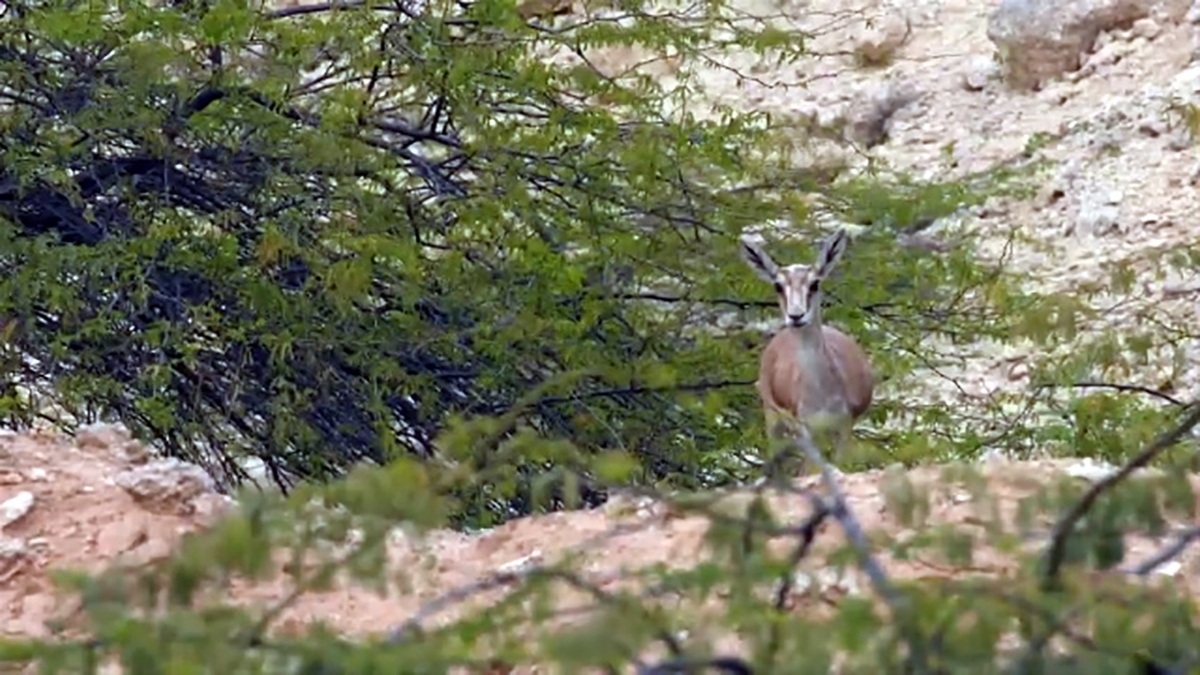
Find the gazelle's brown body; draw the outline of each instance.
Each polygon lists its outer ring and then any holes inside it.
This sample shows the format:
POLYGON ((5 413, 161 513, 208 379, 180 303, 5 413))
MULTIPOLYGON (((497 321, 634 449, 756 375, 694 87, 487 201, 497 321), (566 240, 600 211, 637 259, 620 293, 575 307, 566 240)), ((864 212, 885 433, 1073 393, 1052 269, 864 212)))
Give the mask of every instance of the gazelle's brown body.
POLYGON ((784 323, 762 353, 757 387, 764 409, 769 437, 778 438, 791 430, 791 420, 801 423, 810 431, 833 431, 836 447, 827 450, 840 449, 849 438, 854 424, 871 406, 874 388, 874 375, 866 354, 851 337, 831 326, 823 325, 821 318, 821 284, 844 252, 848 238, 844 231, 838 231, 823 242, 817 261, 812 265, 778 266, 756 241, 742 237, 742 254, 747 263, 764 279, 773 284, 778 294, 784 323))

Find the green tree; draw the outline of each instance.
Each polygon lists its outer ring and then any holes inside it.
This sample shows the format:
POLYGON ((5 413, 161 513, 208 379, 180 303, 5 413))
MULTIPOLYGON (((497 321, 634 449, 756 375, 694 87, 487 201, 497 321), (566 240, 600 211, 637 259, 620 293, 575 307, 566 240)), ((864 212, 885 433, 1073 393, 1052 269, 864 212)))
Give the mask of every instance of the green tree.
MULTIPOLYGON (((0 311, 7 320, 4 414, 14 424, 52 413, 60 423, 116 418, 166 453, 201 463, 226 488, 246 478, 239 456, 258 456, 279 485, 340 476, 349 464, 407 455, 462 466, 460 522, 482 524, 577 496, 595 504, 605 492, 584 469, 590 456, 630 457, 636 483, 697 487, 744 479, 748 468, 728 451, 762 438, 753 381, 759 333, 735 326, 774 302, 738 261, 735 236, 747 226, 774 220, 793 223, 799 235, 780 246, 781 256, 808 255, 821 232, 810 224, 809 194, 866 230, 856 241, 827 316, 861 337, 884 380, 903 374, 923 358, 920 341, 932 331, 968 338, 1007 331, 1003 317, 986 299, 1006 282, 971 262, 970 246, 936 257, 897 245, 895 232, 986 197, 995 177, 931 185, 871 178, 830 185, 831 173, 794 166, 795 125, 725 108, 692 113, 689 76, 670 86, 640 75, 611 78, 581 60, 565 64, 538 57, 641 43, 653 52, 700 60, 731 46, 793 57, 795 41, 760 23, 730 23, 722 1, 702 4, 686 19, 624 3, 625 22, 588 21, 553 29, 503 0, 431 3, 419 9, 388 3, 259 10, 245 2, 172 3, 43 2, 6 5, 0 56, 3 75, 0 311), (501 429, 466 428, 451 447, 438 449, 432 440, 448 421, 508 412, 501 429)), ((883 452, 904 457, 905 438, 890 438, 883 452)), ((896 412, 881 402, 875 422, 896 412)))

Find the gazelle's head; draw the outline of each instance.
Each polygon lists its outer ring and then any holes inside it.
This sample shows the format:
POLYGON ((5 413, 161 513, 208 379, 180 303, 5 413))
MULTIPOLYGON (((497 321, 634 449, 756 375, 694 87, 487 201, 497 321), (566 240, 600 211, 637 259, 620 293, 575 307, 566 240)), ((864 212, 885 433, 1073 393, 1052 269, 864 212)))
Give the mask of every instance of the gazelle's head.
POLYGON ((821 285, 846 249, 848 236, 845 230, 839 229, 822 242, 816 261, 812 265, 800 264, 780 266, 766 253, 760 240, 754 239, 747 235, 741 236, 741 252, 744 259, 759 277, 772 284, 778 295, 785 325, 791 327, 803 327, 820 321, 821 285))

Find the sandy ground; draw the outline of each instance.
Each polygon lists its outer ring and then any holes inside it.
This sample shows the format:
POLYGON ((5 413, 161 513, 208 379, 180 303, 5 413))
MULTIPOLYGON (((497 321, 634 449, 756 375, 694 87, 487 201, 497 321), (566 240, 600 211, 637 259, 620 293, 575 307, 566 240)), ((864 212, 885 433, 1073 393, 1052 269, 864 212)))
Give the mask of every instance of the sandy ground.
MULTIPOLYGON (((1034 201, 998 200, 963 217, 962 228, 994 234, 981 253, 997 257, 1007 229, 1017 227, 1033 241, 1019 246, 1010 259, 1042 288, 1073 291, 1106 276, 1105 264, 1130 259, 1139 271, 1137 285, 1127 296, 1101 296, 1095 302, 1131 305, 1185 322, 1200 318, 1200 278, 1162 272, 1157 264, 1139 262, 1147 251, 1194 246, 1200 236, 1200 151, 1171 124, 1163 102, 1173 94, 1200 102, 1200 33, 1194 25, 1161 23, 1105 38, 1082 71, 1033 95, 1006 91, 992 75, 985 20, 994 3, 978 0, 949 0, 910 6, 911 34, 890 66, 865 71, 844 59, 814 59, 774 70, 746 61, 757 77, 741 84, 729 71, 711 70, 705 75, 712 96, 733 105, 767 109, 798 118, 818 114, 853 118, 883 86, 900 86, 917 93, 916 101, 893 117, 889 140, 873 150, 894 166, 928 176, 955 176, 1015 160, 1035 135, 1057 139, 1042 151, 1052 166, 1044 189, 1034 201), (1115 218, 1095 218, 1092 212, 1114 206, 1115 218)), ((0 517, 0 635, 47 635, 46 620, 71 612, 72 601, 54 597, 46 573, 57 568, 97 569, 118 560, 143 564, 167 554, 182 534, 210 524, 230 504, 190 467, 150 461, 143 449, 112 428, 97 428, 72 439, 52 434, 0 434, 0 501, 11 512, 0 517)), ((586 569, 599 585, 619 583, 621 567, 685 563, 701 554, 704 519, 669 516, 659 507, 620 502, 600 510, 523 519, 475 536, 442 531, 419 543, 397 535, 391 552, 398 569, 416 570, 423 559, 434 562, 413 581, 413 592, 385 598, 352 586, 305 597, 283 616, 281 628, 298 631, 311 620, 323 620, 351 635, 368 635, 410 619, 432 598, 522 561, 550 560, 569 550, 590 550, 586 569)), ((1012 364, 1028 356, 981 345, 953 387, 932 382, 922 395, 954 400, 965 388, 983 392, 1026 384, 1012 374, 1012 364)), ((988 486, 1006 509, 1038 489, 1051 474, 1078 466, 1074 461, 1045 461, 988 464, 988 486)), ((906 531, 883 501, 882 472, 847 475, 844 485, 850 504, 868 527, 903 536, 906 531)), ((960 522, 970 517, 972 499, 949 493, 934 502, 933 521, 960 522)), ((1160 574, 1193 591, 1200 580, 1200 554, 1190 552, 1160 574)), ((963 572, 936 562, 887 563, 897 576, 954 575, 963 572)), ((239 588, 238 600, 265 605, 284 596, 288 587, 281 583, 239 588)), ((1200 381, 1200 368, 1194 357, 1172 386, 1185 399, 1200 381)), ((1142 560, 1165 542, 1133 535, 1130 560, 1142 560)), ((817 47, 848 43, 860 26, 832 27, 817 47)), ((978 570, 1001 569, 1007 562, 984 551, 974 565, 978 570)), ((784 512, 800 517, 807 504, 794 498, 779 501, 784 512)), ((935 480, 939 467, 914 469, 913 480, 935 480)), ((1106 315, 1109 321, 1128 320, 1132 309, 1106 315)), ((1154 384, 1160 374, 1148 365, 1143 378, 1154 384)), ((812 2, 829 12, 848 3, 812 2)), ((845 579, 842 592, 863 582, 845 579)), ((836 527, 821 536, 837 539, 836 527)), ((875 4, 870 12, 893 11, 875 4)))
MULTIPOLYGON (((137 567, 162 559, 184 534, 212 524, 233 503, 205 486, 204 475, 188 465, 153 459, 119 427, 96 425, 71 438, 50 433, 0 435, 0 524, 0 636, 50 636, 47 620, 71 620, 78 606, 76 600, 56 594, 46 574, 53 569, 97 569, 115 563, 137 567)), ((706 517, 682 514, 661 503, 621 496, 597 511, 545 515, 518 520, 476 535, 439 531, 419 540, 396 531, 389 544, 390 568, 401 574, 408 588, 385 595, 347 582, 327 592, 306 594, 276 621, 276 630, 296 634, 313 621, 325 622, 348 636, 376 635, 420 615, 427 629, 500 597, 503 587, 450 604, 440 613, 428 612, 438 598, 504 571, 518 571, 526 565, 553 562, 568 553, 584 553, 583 579, 604 590, 628 586, 630 573, 650 565, 685 566, 705 555, 706 517)), ((987 490, 1007 520, 1019 502, 1044 489, 1050 476, 1067 473, 1082 481, 1095 479, 1095 466, 1075 461, 1010 462, 1001 460, 981 464, 987 490)), ((797 570, 801 581, 788 599, 792 611, 814 611, 848 594, 868 592, 868 581, 856 570, 823 566, 821 552, 843 541, 840 528, 828 523, 818 536, 816 553, 797 570)), ((913 535, 884 495, 889 483, 884 471, 847 475, 842 484, 848 504, 867 530, 901 538, 913 535)), ((908 473, 914 485, 939 486, 932 491, 929 523, 969 524, 985 517, 987 506, 963 486, 946 480, 939 467, 926 467, 908 473)), ((880 556, 892 578, 1001 574, 1011 570, 1012 560, 980 545, 969 567, 937 559, 934 553, 903 562, 880 556)), ((233 600, 263 611, 287 596, 292 586, 282 577, 263 583, 234 582, 233 600)), ((1200 591, 1200 549, 1194 549, 1150 575, 1190 592, 1200 591)), ((1149 558, 1177 537, 1181 523, 1158 539, 1135 533, 1128 538, 1128 568, 1149 558)), ((793 494, 769 499, 782 522, 799 522, 811 513, 808 501, 793 494)), ((581 593, 571 592, 561 598, 564 607, 589 607, 581 593)), ((1031 544, 1044 540, 1049 522, 1027 532, 1031 544)), ((735 513, 742 494, 727 496, 725 513, 735 513)), ((811 487, 816 477, 800 481, 811 487)))

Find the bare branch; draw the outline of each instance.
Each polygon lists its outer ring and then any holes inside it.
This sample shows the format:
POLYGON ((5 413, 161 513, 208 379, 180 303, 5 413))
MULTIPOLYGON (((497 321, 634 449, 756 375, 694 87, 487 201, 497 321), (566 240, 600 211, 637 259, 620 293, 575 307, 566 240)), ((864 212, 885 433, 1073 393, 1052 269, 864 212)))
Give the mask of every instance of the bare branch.
POLYGON ((392 644, 400 644, 420 635, 424 632, 423 625, 433 617, 470 598, 488 591, 518 583, 532 575, 533 568, 511 572, 502 572, 453 589, 424 604, 415 614, 402 624, 389 630, 385 642, 392 644))
POLYGON ((831 512, 825 501, 810 493, 814 506, 814 511, 799 527, 798 535, 799 540, 789 559, 789 573, 784 576, 777 590, 773 605, 776 610, 783 610, 787 597, 794 585, 794 575, 790 573, 806 556, 815 540, 816 535, 819 529, 831 512))
POLYGON ((628 395, 638 395, 656 393, 702 392, 726 388, 749 386, 754 384, 754 380, 720 380, 711 382, 704 381, 661 386, 634 385, 593 390, 568 395, 547 397, 535 402, 538 406, 599 398, 610 398, 628 395))
MULTIPOLYGON (((334 1, 304 5, 298 5, 276 9, 265 13, 264 16, 269 19, 276 19, 302 15, 322 13, 339 10, 363 8, 367 6, 365 0, 332 0, 334 1)), ((369 8, 375 11, 402 13, 396 6, 380 3, 376 3, 369 8)))
POLYGON ((1182 422, 1172 429, 1156 438, 1148 447, 1127 463, 1117 472, 1094 484, 1078 503, 1055 525, 1051 543, 1046 552, 1042 584, 1042 589, 1046 591, 1052 590, 1057 584, 1059 572, 1065 559, 1067 541, 1072 534, 1077 523, 1103 494, 1131 475, 1134 471, 1147 465, 1160 454, 1174 445, 1200 423, 1200 405, 1193 405, 1193 410, 1182 422))
MULTIPOLYGON (((784 612, 787 599, 795 584, 795 569, 808 554, 820 527, 831 513, 827 503, 814 494, 809 493, 813 502, 814 512, 800 525, 799 540, 790 557, 787 569, 776 591, 773 607, 777 611, 784 612)), ((773 623, 765 652, 773 657, 778 652, 782 636, 782 629, 779 623, 773 623)))
POLYGON ((739 657, 718 657, 706 659, 692 659, 677 657, 663 662, 651 667, 641 668, 637 670, 638 675, 680 675, 704 672, 712 669, 719 673, 728 673, 732 675, 753 675, 754 671, 749 664, 739 657))
MULTIPOLYGON (((569 570, 542 566, 533 566, 523 570, 499 572, 473 583, 465 585, 439 597, 422 607, 419 612, 399 627, 391 630, 385 641, 395 645, 422 634, 422 624, 434 615, 453 605, 480 593, 536 578, 559 580, 587 593, 600 603, 610 605, 628 605, 627 601, 585 580, 569 570)), ((660 627, 656 632, 658 639, 663 643, 674 658, 683 658, 683 648, 670 630, 660 627)), ((644 607, 635 605, 627 608, 645 611, 644 607)), ((639 668, 639 672, 643 672, 643 666, 634 658, 639 668)))
POLYGON ((740 309, 747 309, 753 307, 773 307, 777 305, 777 301, 750 301, 731 298, 691 298, 683 296, 649 292, 641 293, 624 293, 614 294, 610 296, 615 299, 628 300, 647 300, 659 302, 674 303, 693 302, 699 304, 722 305, 734 307, 740 309))
POLYGON ((919 672, 923 671, 926 659, 923 645, 912 629, 913 623, 904 619, 906 603, 891 584, 883 568, 873 555, 863 528, 849 507, 831 467, 805 429, 799 434, 793 436, 793 440, 810 462, 819 467, 823 484, 830 494, 827 504, 831 515, 837 519, 858 557, 860 565, 868 577, 873 589, 889 607, 901 629, 909 634, 904 637, 910 649, 909 657, 914 669, 919 672))
POLYGON ((1091 389, 1110 389, 1116 391, 1132 393, 1140 393, 1157 398, 1179 407, 1185 407, 1189 404, 1161 391, 1146 387, 1137 385, 1114 383, 1084 381, 1061 385, 1050 383, 1035 384, 1033 388, 1038 390, 1051 388, 1064 387, 1091 389))
POLYGON ((1193 543, 1200 539, 1200 526, 1193 526, 1178 535, 1172 543, 1133 568, 1128 572, 1140 576, 1146 576, 1159 567, 1179 556, 1193 543))
MULTIPOLYGON (((398 643, 408 639, 411 634, 421 632, 423 626, 428 620, 453 606, 481 593, 522 581, 540 568, 532 568, 503 572, 460 586, 445 593, 424 604, 413 616, 400 625, 392 628, 388 633, 386 641, 390 643, 398 643)), ((574 550, 583 550, 629 533, 648 527, 650 523, 636 523, 619 525, 590 537, 577 545, 574 550)))

